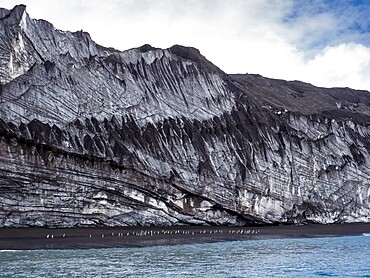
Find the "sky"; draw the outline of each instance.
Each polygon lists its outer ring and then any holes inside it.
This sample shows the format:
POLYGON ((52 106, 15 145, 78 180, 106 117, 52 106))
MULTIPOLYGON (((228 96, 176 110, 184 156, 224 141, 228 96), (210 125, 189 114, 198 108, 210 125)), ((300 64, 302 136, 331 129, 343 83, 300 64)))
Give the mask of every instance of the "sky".
POLYGON ((9 9, 18 4, 25 4, 31 18, 44 19, 52 23, 57 29, 74 31, 81 30, 89 32, 94 41, 104 46, 124 50, 149 44, 155 47, 167 48, 175 44, 195 47, 209 60, 227 73, 249 73, 260 74, 267 77, 289 80, 299 80, 323 87, 348 87, 370 91, 370 0, 216 0, 42 0, 0 0, 0 6, 9 9))

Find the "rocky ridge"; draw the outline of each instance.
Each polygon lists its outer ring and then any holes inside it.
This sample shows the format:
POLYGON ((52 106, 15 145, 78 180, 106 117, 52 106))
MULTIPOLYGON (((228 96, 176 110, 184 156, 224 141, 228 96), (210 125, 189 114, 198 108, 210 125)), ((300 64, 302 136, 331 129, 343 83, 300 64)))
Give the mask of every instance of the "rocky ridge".
POLYGON ((157 49, 148 45, 124 51, 98 46, 86 32, 66 32, 55 29, 49 22, 29 18, 24 5, 19 5, 12 10, 0 9, 0 203, 0 227, 43 227, 161 225, 242 225, 276 223, 299 223, 370 222, 370 92, 341 88, 327 89, 296 81, 275 80, 249 74, 231 75, 225 73, 202 56, 197 49, 177 45, 167 49, 157 49))

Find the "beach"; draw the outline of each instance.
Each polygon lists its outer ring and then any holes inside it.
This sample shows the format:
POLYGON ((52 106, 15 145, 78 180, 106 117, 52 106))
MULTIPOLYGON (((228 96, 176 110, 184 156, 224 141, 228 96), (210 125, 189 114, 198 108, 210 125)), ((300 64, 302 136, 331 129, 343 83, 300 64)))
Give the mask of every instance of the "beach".
POLYGON ((365 233, 370 233, 370 223, 352 223, 350 224, 334 224, 328 225, 312 224, 296 226, 287 226, 237 227, 226 227, 216 226, 212 227, 190 226, 150 227, 105 227, 50 229, 42 228, 4 228, 0 229, 0 250, 24 250, 47 249, 81 249, 104 248, 120 248, 183 244, 246 240, 289 238, 312 237, 347 236, 351 236, 361 235, 365 233))

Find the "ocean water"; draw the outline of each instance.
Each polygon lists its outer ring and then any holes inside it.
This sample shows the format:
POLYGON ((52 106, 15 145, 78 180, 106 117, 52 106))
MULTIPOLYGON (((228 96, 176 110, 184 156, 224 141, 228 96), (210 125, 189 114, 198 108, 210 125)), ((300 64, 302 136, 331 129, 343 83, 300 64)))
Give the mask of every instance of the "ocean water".
POLYGON ((370 277, 370 236, 365 236, 349 237, 309 238, 258 240, 167 246, 145 247, 145 248, 73 250, 0 251, 0 277, 231 277, 235 278, 244 277, 317 277, 326 276, 349 277, 370 277))

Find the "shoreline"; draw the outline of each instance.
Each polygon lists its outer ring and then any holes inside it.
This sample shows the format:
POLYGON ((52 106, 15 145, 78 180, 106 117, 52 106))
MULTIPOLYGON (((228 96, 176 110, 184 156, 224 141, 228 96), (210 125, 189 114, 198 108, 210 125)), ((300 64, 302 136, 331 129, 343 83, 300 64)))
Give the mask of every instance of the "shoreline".
POLYGON ((170 245, 200 243, 206 243, 228 241, 293 238, 322 237, 347 236, 358 236, 364 233, 370 233, 370 223, 347 223, 345 224, 311 224, 295 226, 291 225, 277 226, 234 227, 216 226, 181 226, 159 227, 102 227, 80 228, 0 228, 0 250, 26 250, 49 249, 80 249, 144 247, 162 245, 170 245))

